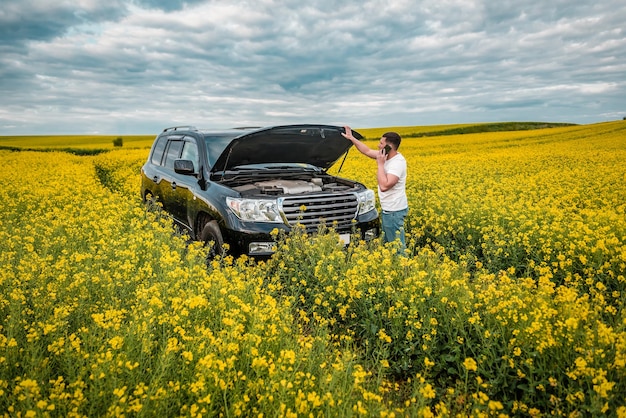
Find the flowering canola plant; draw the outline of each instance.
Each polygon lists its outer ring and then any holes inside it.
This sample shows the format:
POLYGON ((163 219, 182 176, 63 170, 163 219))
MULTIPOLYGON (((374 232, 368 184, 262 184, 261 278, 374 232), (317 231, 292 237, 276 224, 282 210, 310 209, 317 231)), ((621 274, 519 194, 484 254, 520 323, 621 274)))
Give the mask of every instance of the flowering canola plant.
MULTIPOLYGON (((400 148, 409 163, 408 253, 398 256, 395 245, 357 241, 345 249, 329 224, 327 233, 312 236, 299 229, 286 236, 277 233, 276 255, 263 263, 229 256, 206 262, 206 249, 177 233, 168 217, 156 210, 146 210, 138 195, 139 171, 148 150, 121 150, 81 157, 60 152, 0 152, 0 301, 0 416, 262 416, 411 416, 626 415, 626 315, 623 310, 626 263, 626 122, 536 130, 420 138, 406 135, 400 148)), ((375 163, 351 151, 341 173, 375 187, 375 163)))

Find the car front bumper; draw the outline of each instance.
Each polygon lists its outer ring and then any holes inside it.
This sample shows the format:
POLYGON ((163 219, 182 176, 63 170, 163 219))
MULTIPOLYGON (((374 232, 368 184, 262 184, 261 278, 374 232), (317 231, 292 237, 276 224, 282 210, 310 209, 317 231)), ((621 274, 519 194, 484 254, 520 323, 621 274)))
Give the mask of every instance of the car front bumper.
MULTIPOLYGON (((265 257, 270 256, 275 252, 276 246, 276 235, 271 232, 278 229, 288 233, 290 228, 283 224, 262 224, 258 223, 247 225, 242 223, 241 225, 236 225, 236 229, 228 228, 222 228, 224 242, 229 244, 228 252, 235 255, 245 254, 254 257, 265 257)), ((357 238, 367 241, 373 240, 380 236, 380 221, 378 217, 371 219, 354 223, 351 228, 344 228, 335 230, 346 245, 355 237, 353 234, 357 234, 357 238)))

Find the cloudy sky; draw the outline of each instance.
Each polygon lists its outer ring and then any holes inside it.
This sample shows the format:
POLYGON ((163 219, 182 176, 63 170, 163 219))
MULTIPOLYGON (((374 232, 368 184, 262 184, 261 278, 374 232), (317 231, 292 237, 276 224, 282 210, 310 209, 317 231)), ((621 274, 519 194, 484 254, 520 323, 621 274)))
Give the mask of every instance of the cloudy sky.
POLYGON ((300 123, 350 124, 356 127, 372 127, 506 121, 539 121, 593 123, 626 117, 626 8, 621 0, 274 0, 0 0, 0 135, 101 133, 106 134, 153 134, 168 126, 191 124, 203 128, 300 123))

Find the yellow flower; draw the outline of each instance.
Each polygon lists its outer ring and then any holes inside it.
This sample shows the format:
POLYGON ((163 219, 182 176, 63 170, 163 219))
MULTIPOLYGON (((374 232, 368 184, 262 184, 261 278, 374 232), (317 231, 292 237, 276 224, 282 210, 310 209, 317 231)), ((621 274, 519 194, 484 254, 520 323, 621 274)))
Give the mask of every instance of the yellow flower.
POLYGON ((463 363, 464 367, 469 371, 476 371, 477 369, 477 364, 475 360, 473 358, 469 357, 465 359, 463 363))
POLYGON ((188 362, 191 362, 193 359, 193 353, 189 351, 183 351, 181 354, 184 359, 188 362))
POLYGON ((392 342, 392 338, 388 335, 386 334, 385 330, 381 328, 378 333, 378 335, 379 339, 387 343, 391 343, 392 342))
POLYGON ((122 348, 124 342, 124 338, 120 336, 115 336, 109 340, 109 343, 112 349, 116 350, 122 348))
POLYGON ((434 399, 436 395, 435 391, 430 383, 427 383, 427 384, 420 388, 419 390, 423 397, 427 399, 434 399))
POLYGON ((501 410, 504 408, 501 402, 497 401, 490 400, 488 403, 488 406, 491 411, 501 410))

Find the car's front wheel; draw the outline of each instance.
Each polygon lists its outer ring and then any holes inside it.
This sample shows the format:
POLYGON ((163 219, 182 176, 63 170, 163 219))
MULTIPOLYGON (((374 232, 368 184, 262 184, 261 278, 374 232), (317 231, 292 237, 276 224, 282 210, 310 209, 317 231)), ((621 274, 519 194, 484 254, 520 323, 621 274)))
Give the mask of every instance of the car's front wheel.
POLYGON ((223 246, 224 243, 222 235, 218 225, 217 221, 213 220, 205 224, 200 235, 200 239, 209 249, 207 256, 207 260, 214 259, 218 254, 223 256, 225 252, 223 246))

